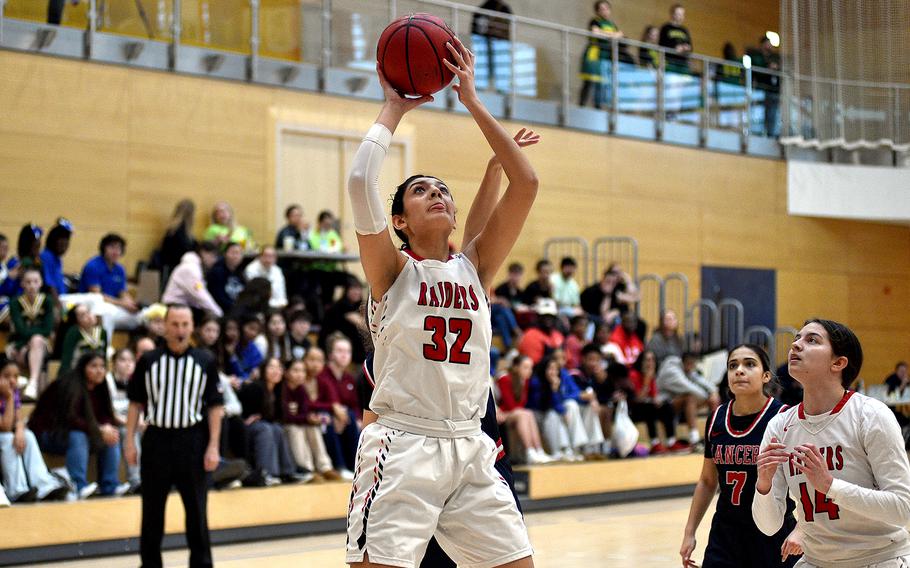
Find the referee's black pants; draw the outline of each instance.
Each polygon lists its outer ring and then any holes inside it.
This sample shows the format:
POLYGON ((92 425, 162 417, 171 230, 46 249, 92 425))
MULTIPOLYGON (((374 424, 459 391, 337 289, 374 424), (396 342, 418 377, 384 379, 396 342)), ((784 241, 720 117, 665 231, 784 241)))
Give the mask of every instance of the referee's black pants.
POLYGON ((180 495, 184 505, 186 521, 186 538, 190 553, 189 568, 207 568, 213 566, 209 533, 207 522, 207 498, 208 474, 204 469, 204 454, 208 439, 207 425, 205 421, 193 427, 182 429, 165 429, 148 426, 142 441, 141 469, 142 487, 142 521, 140 545, 140 554, 143 568, 162 568, 161 548, 164 526, 166 501, 171 488, 175 486, 180 495))

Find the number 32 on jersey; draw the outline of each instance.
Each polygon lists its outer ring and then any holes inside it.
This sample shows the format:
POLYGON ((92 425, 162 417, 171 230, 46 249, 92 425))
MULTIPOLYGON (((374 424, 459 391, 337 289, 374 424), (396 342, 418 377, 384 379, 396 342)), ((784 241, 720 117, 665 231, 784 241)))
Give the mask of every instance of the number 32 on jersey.
POLYGON ((430 343, 423 344, 423 354, 426 359, 438 362, 446 362, 469 365, 471 361, 471 353, 464 350, 472 332, 472 320, 463 318, 446 318, 431 315, 426 317, 424 323, 424 330, 431 333, 430 343), (449 333, 455 337, 450 347, 446 340, 449 333))

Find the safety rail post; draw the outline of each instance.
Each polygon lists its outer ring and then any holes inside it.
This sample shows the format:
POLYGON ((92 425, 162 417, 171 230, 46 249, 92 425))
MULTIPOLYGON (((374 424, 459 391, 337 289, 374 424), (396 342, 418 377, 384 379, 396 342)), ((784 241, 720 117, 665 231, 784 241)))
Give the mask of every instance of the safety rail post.
POLYGON ((723 347, 729 347, 735 344, 742 342, 744 334, 744 309, 743 305, 739 300, 732 298, 726 298, 717 303, 720 317, 720 321, 722 344, 723 347), (729 321, 725 314, 732 311, 733 315, 734 313, 732 342, 727 340, 730 339, 730 332, 729 325, 724 325, 729 321))
POLYGON ((560 261, 555 257, 558 255, 575 257, 576 261, 581 267, 583 282, 588 283, 589 246, 586 240, 580 237, 556 237, 545 240, 543 258, 555 263, 560 261), (570 253, 566 254, 561 252, 568 245, 570 253), (577 246, 577 252, 572 247, 577 246))
POLYGON ((693 349, 695 337, 695 323, 698 322, 704 350, 710 351, 720 347, 720 314, 716 303, 709 299, 702 298, 694 302, 687 310, 685 330, 688 349, 693 349), (696 310, 698 310, 698 316, 696 320, 696 310))
POLYGON ((251 20, 250 37, 250 54, 248 60, 247 79, 252 82, 257 81, 260 40, 260 0, 249 0, 251 20))
POLYGON ((772 362, 776 362, 776 349, 774 332, 766 326, 758 325, 746 328, 743 337, 744 342, 758 345, 764 347, 772 362))
POLYGON ((182 0, 173 0, 173 16, 171 24, 171 40, 169 58, 169 62, 171 70, 176 70, 179 58, 182 29, 182 0))

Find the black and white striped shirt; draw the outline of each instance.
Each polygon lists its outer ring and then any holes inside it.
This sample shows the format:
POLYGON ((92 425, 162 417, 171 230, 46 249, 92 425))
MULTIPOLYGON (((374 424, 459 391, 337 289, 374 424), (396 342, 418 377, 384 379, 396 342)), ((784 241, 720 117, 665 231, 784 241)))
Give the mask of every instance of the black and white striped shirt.
POLYGON ((191 348, 179 356, 165 347, 146 352, 139 360, 128 387, 129 400, 145 405, 146 419, 149 425, 166 429, 191 427, 205 419, 204 411, 213 406, 224 405, 216 363, 212 354, 206 350, 191 348))

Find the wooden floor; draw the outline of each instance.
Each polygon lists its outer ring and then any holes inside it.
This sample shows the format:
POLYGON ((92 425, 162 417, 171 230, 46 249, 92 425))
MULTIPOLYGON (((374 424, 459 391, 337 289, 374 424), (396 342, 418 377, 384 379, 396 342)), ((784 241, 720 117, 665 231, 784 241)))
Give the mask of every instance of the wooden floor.
MULTIPOLYGON (((690 501, 687 497, 637 503, 529 514, 526 519, 535 551, 535 566, 539 568, 589 568, 593 567, 666 568, 680 565, 678 553, 690 501)), ((220 568, 335 568, 344 566, 344 534, 225 546, 215 548, 215 564, 220 568)), ((137 565, 138 557, 130 556, 52 564, 57 567, 78 568, 131 568, 137 565)), ((165 565, 169 567, 186 566, 187 553, 183 550, 165 553, 165 565)), ((710 512, 699 530, 696 557, 701 560, 710 524, 710 512)))

